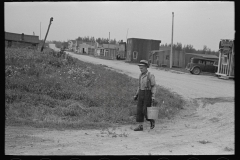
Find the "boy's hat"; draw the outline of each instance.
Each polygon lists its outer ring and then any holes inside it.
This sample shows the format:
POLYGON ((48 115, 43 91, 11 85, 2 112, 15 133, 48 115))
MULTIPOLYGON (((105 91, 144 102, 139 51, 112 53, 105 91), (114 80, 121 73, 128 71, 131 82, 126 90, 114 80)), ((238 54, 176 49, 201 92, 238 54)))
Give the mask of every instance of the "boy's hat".
POLYGON ((144 65, 148 67, 146 68, 149 68, 149 64, 147 60, 141 60, 139 64, 137 65, 139 66, 143 66, 144 65))

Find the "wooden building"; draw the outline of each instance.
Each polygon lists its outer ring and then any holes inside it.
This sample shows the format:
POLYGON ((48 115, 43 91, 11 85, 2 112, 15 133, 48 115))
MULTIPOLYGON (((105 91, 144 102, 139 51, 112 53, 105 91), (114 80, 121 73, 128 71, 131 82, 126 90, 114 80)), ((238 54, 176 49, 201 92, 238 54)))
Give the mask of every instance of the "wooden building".
POLYGON ((97 48, 97 52, 96 50, 98 56, 103 56, 110 59, 116 59, 116 55, 118 54, 119 49, 119 45, 117 44, 98 44, 97 48))
MULTIPOLYGON (((217 61, 218 61, 218 57, 215 55, 202 54, 192 53, 186 53, 182 51, 178 51, 173 49, 172 54, 172 66, 175 67, 181 68, 185 68, 190 61, 190 59, 194 57, 211 59, 217 61)), ((170 67, 170 56, 171 48, 169 47, 161 47, 160 50, 154 50, 150 52, 149 56, 149 60, 153 65, 170 67)))
POLYGON ((36 49, 38 48, 39 40, 39 36, 31 35, 25 35, 24 33, 20 34, 16 33, 5 32, 5 46, 9 47, 13 46, 20 47, 32 47, 36 49))
POLYGON ((216 74, 220 76, 220 77, 227 78, 234 78, 234 74, 235 60, 234 40, 224 39, 222 39, 219 43, 219 55, 218 70, 216 74))
POLYGON ((77 41, 75 40, 69 40, 68 43, 68 48, 71 52, 72 51, 76 52, 77 50, 77 41))
MULTIPOLYGON (((170 55, 171 49, 169 48, 160 48, 160 50, 154 50, 150 52, 149 56, 149 60, 153 65, 162 66, 170 67, 170 55)), ((181 51, 173 50, 172 54, 173 56, 172 60, 173 60, 172 66, 174 67, 183 68, 185 67, 185 54, 181 51)))
POLYGON ((95 55, 96 49, 97 47, 97 43, 93 42, 83 42, 77 41, 77 53, 83 54, 94 55, 95 55))
POLYGON ((149 55, 150 51, 155 50, 159 50, 159 45, 160 47, 161 40, 154 40, 146 39, 132 38, 128 38, 127 41, 127 52, 126 61, 136 62, 137 63, 144 59, 145 60, 149 60, 149 55))
POLYGON ((121 41, 119 44, 119 48, 118 55, 119 55, 121 59, 125 59, 126 57, 126 42, 121 41))

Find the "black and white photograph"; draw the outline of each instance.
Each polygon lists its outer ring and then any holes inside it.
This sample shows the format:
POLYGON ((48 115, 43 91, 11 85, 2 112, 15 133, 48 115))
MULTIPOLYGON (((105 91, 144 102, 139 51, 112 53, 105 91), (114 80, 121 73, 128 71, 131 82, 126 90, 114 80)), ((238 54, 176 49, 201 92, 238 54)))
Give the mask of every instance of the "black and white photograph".
POLYGON ((65 155, 70 156, 125 156, 163 156, 190 155, 194 156, 203 155, 235 155, 235 33, 235 2, 227 1, 40 1, 27 2, 4 2, 5 71, 5 122, 4 151, 5 155, 18 156, 34 155, 41 156, 65 155))

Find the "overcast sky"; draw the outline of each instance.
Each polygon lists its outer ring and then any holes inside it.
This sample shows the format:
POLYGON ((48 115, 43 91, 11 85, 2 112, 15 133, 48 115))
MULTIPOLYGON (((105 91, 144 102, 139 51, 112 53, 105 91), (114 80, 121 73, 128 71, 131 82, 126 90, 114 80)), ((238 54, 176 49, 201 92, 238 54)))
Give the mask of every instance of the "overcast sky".
POLYGON ((234 39, 235 35, 235 13, 234 15, 235 6, 234 2, 222 2, 218 1, 200 2, 170 2, 172 1, 164 2, 150 1, 142 2, 122 2, 118 1, 114 2, 99 2, 94 2, 5 2, 4 11, 4 24, 6 32, 21 33, 32 35, 34 33, 40 37, 40 22, 41 24, 41 39, 44 39, 49 23, 50 17, 54 18, 50 28, 47 40, 66 41, 86 36, 98 38, 108 38, 110 33, 110 39, 113 39, 126 41, 126 37, 131 38, 137 38, 161 40, 163 44, 167 43, 171 43, 172 25, 172 12, 174 12, 174 20, 173 43, 181 42, 184 45, 191 44, 196 49, 203 49, 204 44, 212 50, 217 51, 220 39, 234 39))

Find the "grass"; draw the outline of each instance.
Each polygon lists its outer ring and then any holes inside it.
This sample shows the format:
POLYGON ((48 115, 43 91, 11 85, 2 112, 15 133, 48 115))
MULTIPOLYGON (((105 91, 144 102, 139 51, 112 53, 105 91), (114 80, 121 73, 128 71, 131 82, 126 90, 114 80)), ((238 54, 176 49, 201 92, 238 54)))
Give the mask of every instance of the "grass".
MULTIPOLYGON (((37 127, 44 127, 60 129, 65 128, 77 129, 79 128, 84 129, 108 127, 114 124, 131 124, 135 123, 135 119, 131 118, 136 112, 136 106, 137 102, 132 100, 137 88, 138 80, 123 74, 118 73, 108 69, 101 65, 96 65, 84 62, 65 54, 61 54, 49 49, 45 49, 43 53, 35 50, 16 48, 5 48, 5 113, 6 125, 27 125, 37 127)), ((159 112, 159 118, 173 117, 184 104, 184 100, 178 95, 170 92, 161 86, 157 86, 156 103, 160 106, 161 102, 164 101, 159 112)))

